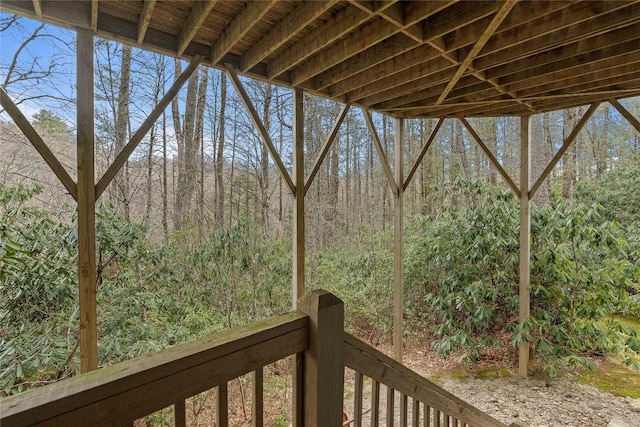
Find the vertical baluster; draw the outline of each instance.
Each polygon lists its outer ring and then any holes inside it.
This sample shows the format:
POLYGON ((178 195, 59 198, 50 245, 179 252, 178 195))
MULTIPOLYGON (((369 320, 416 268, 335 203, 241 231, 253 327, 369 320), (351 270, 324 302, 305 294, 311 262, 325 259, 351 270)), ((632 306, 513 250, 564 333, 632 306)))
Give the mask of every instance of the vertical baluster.
POLYGON ((450 422, 451 418, 449 414, 444 414, 444 426, 446 427, 450 427, 450 422))
POLYGON ((263 368, 259 368, 253 373, 252 406, 252 423, 253 427, 263 427, 263 387, 264 383, 263 378, 263 368))
POLYGON ((354 412, 353 417, 354 423, 354 427, 362 427, 363 398, 363 374, 356 372, 355 382, 354 389, 354 412))
POLYGON ((186 427, 186 404, 185 400, 180 400, 174 404, 174 419, 175 427, 186 427))
POLYGON ((423 417, 424 419, 423 424, 424 422, 424 427, 430 427, 432 426, 431 419, 432 413, 430 405, 424 404, 423 417))
POLYGON ((386 405, 387 411, 387 418, 386 416, 387 421, 386 425, 389 427, 394 427, 394 420, 395 400, 395 396, 394 389, 387 385, 387 400, 386 405))
POLYGON ((412 409, 412 427, 419 427, 420 415, 420 403, 417 399, 413 398, 412 400, 413 404, 412 409))
POLYGON ((228 387, 226 382, 218 387, 217 394, 217 402, 216 425, 218 427, 228 427, 228 387))
POLYGON ((292 423, 293 427, 300 427, 304 426, 304 353, 298 353, 292 358, 293 366, 293 395, 292 402, 293 406, 292 411, 293 422, 292 423))
POLYGON ((439 410, 435 410, 434 415, 434 427, 442 427, 441 418, 441 413, 439 410))
POLYGON ((372 385, 371 408, 371 427, 379 427, 379 417, 380 395, 380 383, 372 379, 372 385))
POLYGON ((408 425, 408 396, 404 395, 405 394, 400 394, 400 425, 403 427, 407 427, 408 425))

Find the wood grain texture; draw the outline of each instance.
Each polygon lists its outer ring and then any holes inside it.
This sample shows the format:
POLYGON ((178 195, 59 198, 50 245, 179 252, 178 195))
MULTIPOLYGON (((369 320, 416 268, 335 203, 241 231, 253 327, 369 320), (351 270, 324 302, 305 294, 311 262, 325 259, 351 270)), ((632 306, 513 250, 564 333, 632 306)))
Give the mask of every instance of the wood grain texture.
POLYGON ((640 95, 640 78, 630 79, 628 69, 638 63, 640 31, 640 1, 580 0, 497 1, 489 0, 404 1, 366 2, 355 0, 336 0, 293 2, 228 2, 165 0, 161 9, 189 10, 169 21, 152 0, 140 2, 136 9, 125 2, 30 0, 5 0, 0 3, 1 10, 68 27, 88 29, 98 36, 185 59, 201 54, 207 65, 224 69, 228 63, 248 76, 305 90, 340 102, 356 104, 397 117, 456 117, 525 115, 640 95), (472 102, 497 99, 509 102, 493 103, 487 110, 477 106, 472 102), (609 90, 608 98, 597 92, 609 90), (582 75, 584 80, 573 90, 582 75))
POLYGON ((173 347, 158 353, 125 362, 28 392, 24 394, 3 399, 0 421, 3 425, 23 426, 38 423, 45 425, 86 425, 89 419, 92 425, 112 425, 123 420, 136 419, 203 391, 207 390, 280 359, 308 348, 308 316, 295 312, 217 334, 173 347))

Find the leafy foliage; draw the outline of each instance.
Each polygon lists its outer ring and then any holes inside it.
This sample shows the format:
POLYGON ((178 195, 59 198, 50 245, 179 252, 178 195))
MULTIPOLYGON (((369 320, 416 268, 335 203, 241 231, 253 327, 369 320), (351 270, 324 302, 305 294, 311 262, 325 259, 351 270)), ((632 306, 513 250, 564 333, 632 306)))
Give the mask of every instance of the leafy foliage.
MULTIPOLYGON (((187 251, 175 241, 159 247, 149 244, 147 227, 130 223, 110 205, 100 205, 97 210, 99 356, 101 366, 160 350, 172 344, 197 338, 209 333, 287 311, 291 307, 289 294, 291 263, 290 248, 279 242, 264 239, 244 222, 238 222, 228 229, 215 230, 187 251)), ((28 206, 29 199, 41 190, 35 188, 1 186, 0 191, 0 316, 2 320, 0 331, 0 393, 13 394, 31 386, 53 381, 77 373, 78 315, 75 218, 68 211, 56 215, 28 206)))
POLYGON ((640 230, 640 163, 637 157, 628 162, 619 164, 612 170, 604 174, 599 178, 586 179, 578 182, 574 196, 577 200, 587 204, 596 203, 604 207, 602 214, 607 220, 620 222, 624 226, 630 226, 640 230))
POLYGON ((605 219, 599 206, 590 207, 562 202, 551 208, 534 209, 532 213, 532 271, 531 275, 532 311, 530 320, 518 324, 518 270, 519 266, 518 205, 511 195, 479 183, 460 180, 445 190, 458 200, 458 208, 445 206, 438 213, 437 221, 423 217, 415 226, 419 233, 411 243, 406 260, 406 291, 412 312, 436 324, 434 346, 441 355, 446 356, 459 349, 465 349, 468 360, 475 361, 487 347, 498 344, 496 338, 511 332, 514 346, 524 341, 532 343, 538 356, 552 376, 558 364, 587 364, 586 356, 605 353, 621 356, 629 363, 638 363, 638 350, 631 330, 625 338, 619 324, 612 322, 603 326, 603 319, 614 313, 638 312, 638 305, 630 295, 639 291, 638 244, 627 237, 620 225, 605 219), (461 204, 476 208, 460 208, 461 204))

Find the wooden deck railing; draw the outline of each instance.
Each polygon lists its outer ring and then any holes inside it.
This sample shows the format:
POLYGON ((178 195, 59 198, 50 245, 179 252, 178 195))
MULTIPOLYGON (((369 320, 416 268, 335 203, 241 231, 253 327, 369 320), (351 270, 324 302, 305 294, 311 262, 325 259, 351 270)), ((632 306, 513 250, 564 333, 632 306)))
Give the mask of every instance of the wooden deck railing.
POLYGON ((507 426, 467 403, 377 350, 345 332, 344 344, 345 366, 355 371, 352 422, 353 427, 371 426, 375 427, 379 426, 383 414, 386 426, 415 427, 505 427, 507 426), (371 393, 368 400, 368 409, 364 404, 364 391, 365 378, 371 379, 371 393), (381 385, 386 386, 386 410, 381 409, 381 385))
POLYGON ((186 399, 217 387, 216 427, 229 426, 227 382, 253 372, 252 426, 263 426, 263 367, 292 355, 296 358, 293 385, 292 425, 329 427, 342 425, 345 366, 355 370, 355 414, 352 427, 378 426, 380 421, 380 385, 388 387, 386 426, 418 426, 453 426, 504 427, 504 425, 428 381, 364 343, 345 333, 343 327, 343 303, 338 298, 322 290, 305 295, 298 303, 299 311, 173 347, 158 353, 108 367, 18 395, 0 399, 0 426, 132 426, 136 420, 169 406, 174 406, 175 426, 186 426, 186 399), (370 423, 363 419, 363 387, 365 376, 373 380, 370 423), (399 421, 394 416, 395 392, 400 393, 399 421), (412 414, 408 414, 409 398, 411 402, 412 414))
MULTIPOLYGON (((304 351, 308 348, 308 316, 303 313, 296 312, 190 342, 148 356, 111 366, 21 394, 0 400, 0 426, 131 426, 135 420, 175 404, 175 426, 186 425, 185 408, 185 399, 218 386, 217 426, 222 427, 228 425, 226 386, 228 381, 251 372, 256 372, 254 385, 261 386, 261 368, 286 357, 304 351)), ((254 418, 254 425, 260 425, 261 416, 254 418)), ((255 399, 253 404, 260 407, 262 399, 255 399)))

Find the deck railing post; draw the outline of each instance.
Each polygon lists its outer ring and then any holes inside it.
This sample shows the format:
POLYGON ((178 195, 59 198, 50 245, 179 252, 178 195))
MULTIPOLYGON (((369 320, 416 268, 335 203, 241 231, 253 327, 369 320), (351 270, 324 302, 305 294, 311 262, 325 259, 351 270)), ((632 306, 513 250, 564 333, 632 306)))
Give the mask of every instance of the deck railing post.
POLYGON ((308 427, 337 427, 342 425, 343 398, 344 384, 344 307, 342 301, 332 294, 322 290, 317 290, 306 294, 298 302, 298 309, 309 315, 309 348, 304 354, 304 396, 302 400, 304 405, 304 425, 308 427))

